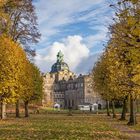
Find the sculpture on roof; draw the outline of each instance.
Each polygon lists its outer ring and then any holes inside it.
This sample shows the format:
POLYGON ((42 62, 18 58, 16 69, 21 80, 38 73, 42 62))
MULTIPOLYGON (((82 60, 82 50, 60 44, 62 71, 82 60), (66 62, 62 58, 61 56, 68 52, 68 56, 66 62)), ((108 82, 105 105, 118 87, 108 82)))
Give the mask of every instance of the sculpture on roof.
POLYGON ((61 62, 59 63, 63 62, 63 58, 64 56, 60 50, 57 55, 57 62, 61 62))
POLYGON ((62 52, 60 50, 57 55, 57 62, 53 64, 51 69, 51 73, 53 73, 61 71, 68 70, 69 72, 69 68, 67 63, 65 63, 63 57, 64 59, 64 56, 62 52))

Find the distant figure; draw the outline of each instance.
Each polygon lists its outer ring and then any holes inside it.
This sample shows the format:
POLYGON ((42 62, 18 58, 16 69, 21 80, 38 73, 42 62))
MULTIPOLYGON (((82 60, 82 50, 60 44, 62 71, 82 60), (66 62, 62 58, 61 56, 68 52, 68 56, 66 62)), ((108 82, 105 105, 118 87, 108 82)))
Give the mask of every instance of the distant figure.
POLYGON ((92 105, 90 105, 90 112, 92 112, 92 105))
POLYGON ((98 109, 102 109, 102 105, 100 104, 98 104, 98 109))

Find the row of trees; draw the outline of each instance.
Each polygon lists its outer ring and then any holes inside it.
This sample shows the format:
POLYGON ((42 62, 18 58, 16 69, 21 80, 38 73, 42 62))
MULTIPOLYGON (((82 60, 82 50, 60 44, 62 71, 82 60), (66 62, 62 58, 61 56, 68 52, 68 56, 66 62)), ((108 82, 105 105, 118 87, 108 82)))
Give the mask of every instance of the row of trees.
MULTIPOLYGON (((110 101, 112 102, 112 106, 114 107, 114 101, 118 101, 118 100, 123 102, 123 109, 121 119, 124 120, 126 116, 126 103, 129 99, 130 105, 130 116, 128 124, 133 125, 137 124, 136 117, 136 101, 139 97, 140 93, 140 1, 138 0, 117 0, 117 3, 110 5, 110 6, 114 8, 116 12, 115 14, 113 26, 112 24, 109 29, 110 31, 110 39, 104 52, 96 64, 93 70, 94 86, 95 90, 101 94, 102 96, 107 102, 110 101)), ((115 118, 115 113, 113 110, 113 115, 115 118)))
POLYGON ((37 18, 34 11, 34 7, 32 4, 32 0, 1 0, 0 3, 0 92, 1 114, 1 118, 5 118, 6 106, 7 103, 16 103, 16 117, 19 117, 19 104, 21 101, 24 102, 25 106, 25 117, 28 117, 29 113, 28 112, 28 106, 29 102, 34 100, 38 100, 42 98, 42 78, 41 74, 39 70, 34 64, 29 61, 29 56, 27 59, 27 54, 30 54, 30 56, 33 56, 34 54, 30 46, 32 42, 33 43, 37 43, 39 38, 40 38, 40 35, 37 28, 37 24, 36 20, 37 18))

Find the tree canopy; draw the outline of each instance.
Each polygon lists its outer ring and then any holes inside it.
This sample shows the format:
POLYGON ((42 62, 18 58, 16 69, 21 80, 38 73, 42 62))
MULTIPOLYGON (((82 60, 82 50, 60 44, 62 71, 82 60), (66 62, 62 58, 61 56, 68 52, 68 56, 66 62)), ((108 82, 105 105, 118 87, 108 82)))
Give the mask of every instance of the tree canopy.
POLYGON ((114 22, 109 28, 110 32, 110 39, 105 50, 103 54, 95 66, 93 70, 93 77, 95 82, 94 86, 102 96, 108 100, 110 100, 125 99, 127 95, 128 96, 130 97, 130 124, 134 124, 136 123, 135 114, 135 109, 134 104, 135 100, 139 97, 140 91, 139 93, 140 87, 140 79, 139 75, 140 71, 140 20, 140 1, 138 0, 118 0, 117 2, 111 5, 115 10, 117 15, 113 18, 114 22))

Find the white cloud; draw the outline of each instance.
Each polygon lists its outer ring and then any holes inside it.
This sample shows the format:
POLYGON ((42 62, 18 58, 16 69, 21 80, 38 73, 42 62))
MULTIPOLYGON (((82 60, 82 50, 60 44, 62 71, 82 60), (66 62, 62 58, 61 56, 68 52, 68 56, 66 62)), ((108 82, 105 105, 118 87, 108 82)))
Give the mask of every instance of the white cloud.
MULTIPOLYGON (((87 44, 88 48, 92 48, 97 44, 100 42, 100 44, 104 44, 107 38, 107 37, 106 33, 102 32, 101 33, 94 35, 87 36, 84 40, 85 44, 87 44)), ((99 47, 99 51, 102 51, 100 49, 99 47)), ((97 46, 100 47, 102 46, 97 46)))
POLYGON ((83 61, 81 61, 81 64, 80 62, 76 69, 76 73, 78 73, 79 75, 79 73, 83 74, 87 74, 91 72, 94 66, 94 65, 100 56, 101 55, 101 51, 100 53, 97 53, 89 55, 87 58, 83 59, 83 61))
POLYGON ((111 15, 108 11, 108 5, 106 0, 36 0, 34 3, 38 17, 39 29, 42 35, 41 40, 37 46, 36 45, 37 51, 36 62, 43 72, 50 71, 51 66, 56 60, 56 54, 61 49, 65 56, 65 60, 70 66, 71 70, 79 73, 86 72, 91 68, 93 64, 97 59, 96 55, 92 55, 93 53, 98 52, 98 48, 100 53, 102 50, 102 45, 98 47, 98 44, 103 44, 106 39, 107 27, 108 22, 110 22, 111 15), (77 28, 69 28, 69 25, 73 25, 77 28), (83 26, 79 23, 87 23, 83 26), (95 52, 89 52, 94 50, 95 46, 95 52), (73 34, 81 34, 75 36, 73 34), (61 39, 67 36, 64 40, 61 39), (63 41, 57 41, 57 39, 61 40, 63 41), (42 46, 45 49, 41 49, 42 46), (51 43, 53 45, 48 45, 51 43), (71 34, 74 36, 70 36, 71 34), (83 37, 80 36, 85 36, 83 37))
POLYGON ((42 42, 43 42, 45 37, 46 41, 45 39, 46 42, 48 38, 61 32, 62 32, 61 28, 63 25, 63 27, 72 23, 83 22, 81 21, 95 22, 95 20, 99 20, 100 21, 105 19, 98 16, 100 15, 100 16, 102 15, 103 17, 106 10, 105 4, 105 0, 84 0, 86 1, 78 0, 38 0, 33 4, 36 6, 37 16, 38 14, 39 27, 42 34, 42 42), (103 5, 99 7, 101 8, 96 8, 96 6, 100 6, 98 5, 103 5))
POLYGON ((61 50, 64 54, 64 59, 66 63, 68 63, 69 66, 72 71, 77 71, 77 67, 84 59, 88 58, 90 54, 89 55, 89 50, 87 46, 86 45, 82 43, 83 38, 82 37, 78 35, 73 35, 75 36, 69 36, 65 39, 63 39, 63 42, 54 42, 51 46, 44 49, 38 51, 38 54, 35 59, 37 65, 40 67, 43 72, 50 71, 51 66, 56 62, 56 56, 59 50, 61 50))

